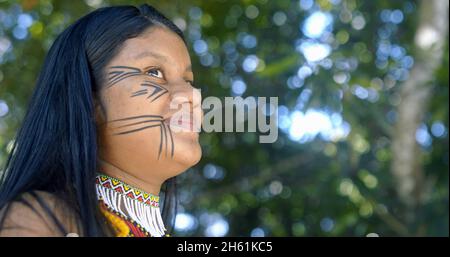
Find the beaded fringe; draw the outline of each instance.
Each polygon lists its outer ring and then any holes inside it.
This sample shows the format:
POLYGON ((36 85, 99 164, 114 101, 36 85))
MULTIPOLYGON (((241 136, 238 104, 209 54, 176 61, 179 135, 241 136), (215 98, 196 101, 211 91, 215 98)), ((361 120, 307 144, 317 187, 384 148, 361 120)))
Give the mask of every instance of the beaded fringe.
POLYGON ((140 225, 154 237, 161 237, 165 235, 166 227, 165 229, 164 225, 159 207, 152 206, 126 196, 117 192, 112 189, 101 186, 103 185, 96 184, 97 193, 98 199, 103 201, 106 206, 118 212, 126 217, 128 217, 140 225))

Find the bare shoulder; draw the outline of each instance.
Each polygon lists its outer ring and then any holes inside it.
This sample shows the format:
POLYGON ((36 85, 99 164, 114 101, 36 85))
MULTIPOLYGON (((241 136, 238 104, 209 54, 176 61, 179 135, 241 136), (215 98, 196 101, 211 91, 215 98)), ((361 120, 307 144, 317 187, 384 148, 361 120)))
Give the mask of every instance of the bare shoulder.
POLYGON ((0 222, 3 218, 3 222, 0 225, 0 236, 64 236, 68 233, 75 233, 79 234, 78 221, 77 216, 70 206, 58 196, 49 192, 39 191, 32 191, 23 194, 15 200, 11 202, 0 211, 0 222))

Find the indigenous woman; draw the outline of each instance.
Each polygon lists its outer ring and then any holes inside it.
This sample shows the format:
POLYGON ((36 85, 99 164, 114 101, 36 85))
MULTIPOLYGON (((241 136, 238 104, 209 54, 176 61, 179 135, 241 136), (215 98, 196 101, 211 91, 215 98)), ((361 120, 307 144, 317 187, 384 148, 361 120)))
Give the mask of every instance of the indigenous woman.
POLYGON ((47 55, 38 79, 23 123, 16 137, 14 145, 1 178, 0 197, 0 236, 143 236, 160 237, 170 235, 169 227, 176 213, 176 188, 175 177, 198 162, 201 156, 198 134, 202 116, 200 93, 193 86, 194 79, 189 55, 182 33, 178 27, 151 6, 143 5, 138 8, 131 6, 106 7, 96 10, 75 22, 57 37, 47 55))

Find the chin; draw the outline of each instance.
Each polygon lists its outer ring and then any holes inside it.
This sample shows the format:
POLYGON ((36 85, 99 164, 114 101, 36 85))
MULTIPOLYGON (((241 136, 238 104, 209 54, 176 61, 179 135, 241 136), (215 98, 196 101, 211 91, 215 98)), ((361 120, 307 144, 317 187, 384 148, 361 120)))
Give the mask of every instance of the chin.
POLYGON ((172 167, 170 170, 171 176, 176 176, 182 173, 196 164, 200 161, 202 155, 202 151, 200 145, 197 143, 195 144, 185 148, 179 147, 175 152, 174 156, 172 160, 172 167))
POLYGON ((190 149, 182 152, 177 155, 174 156, 174 162, 175 162, 187 169, 193 166, 199 162, 201 158, 202 154, 201 148, 198 144, 194 147, 190 147, 190 149))

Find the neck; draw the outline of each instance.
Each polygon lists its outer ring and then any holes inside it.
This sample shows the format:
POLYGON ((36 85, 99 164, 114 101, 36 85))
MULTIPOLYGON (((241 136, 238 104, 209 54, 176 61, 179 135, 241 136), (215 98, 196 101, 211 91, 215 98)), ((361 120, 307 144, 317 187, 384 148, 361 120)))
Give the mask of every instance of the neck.
POLYGON ((150 181, 144 180, 139 178, 135 176, 130 172, 124 170, 109 162, 105 160, 99 159, 99 168, 101 172, 109 176, 120 180, 131 186, 142 189, 148 193, 158 196, 163 182, 163 181, 154 180, 150 181))

